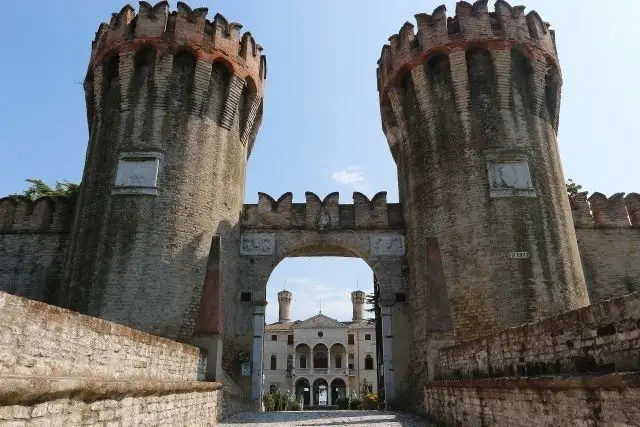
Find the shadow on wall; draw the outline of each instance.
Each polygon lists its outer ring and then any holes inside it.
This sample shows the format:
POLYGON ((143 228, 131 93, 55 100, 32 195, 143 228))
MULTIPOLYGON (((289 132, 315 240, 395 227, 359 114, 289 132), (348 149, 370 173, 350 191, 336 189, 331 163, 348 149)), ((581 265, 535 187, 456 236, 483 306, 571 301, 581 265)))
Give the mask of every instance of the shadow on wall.
POLYGON ((50 304, 56 304, 64 271, 64 261, 69 239, 69 231, 73 214, 73 201, 62 197, 42 197, 36 200, 31 200, 25 196, 0 198, 0 290, 50 304))
MULTIPOLYGON (((208 364, 214 363, 225 371, 222 375, 225 381, 225 390, 237 394, 241 391, 235 384, 241 380, 241 359, 237 355, 241 353, 251 354, 252 339, 244 341, 245 335, 239 336, 235 328, 238 302, 240 298, 235 285, 238 280, 238 269, 240 225, 224 220, 219 223, 210 240, 211 246, 207 257, 201 257, 196 261, 196 265, 204 265, 204 274, 199 282, 194 284, 189 305, 184 312, 179 340, 187 342, 196 337, 208 336, 218 338, 222 335, 222 360, 216 360, 216 356, 209 357, 208 364)), ((187 255, 197 254, 196 247, 208 236, 200 235, 192 240, 182 251, 187 255)))

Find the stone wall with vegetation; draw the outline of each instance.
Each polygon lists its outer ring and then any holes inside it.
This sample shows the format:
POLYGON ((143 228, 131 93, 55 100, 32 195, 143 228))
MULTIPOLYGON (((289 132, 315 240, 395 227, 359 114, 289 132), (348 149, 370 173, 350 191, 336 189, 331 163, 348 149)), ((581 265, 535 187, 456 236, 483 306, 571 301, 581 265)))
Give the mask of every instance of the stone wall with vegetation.
POLYGON ((640 371, 640 291, 625 296, 605 301, 533 323, 511 328, 480 338, 439 350, 443 377, 450 379, 515 376, 530 377, 542 375, 578 373, 603 373, 627 371, 640 371))
POLYGON ((585 377, 510 378, 471 380, 437 381, 431 383, 426 390, 425 406, 430 418, 440 425, 487 426, 605 426, 640 426, 640 373, 627 373, 585 377))

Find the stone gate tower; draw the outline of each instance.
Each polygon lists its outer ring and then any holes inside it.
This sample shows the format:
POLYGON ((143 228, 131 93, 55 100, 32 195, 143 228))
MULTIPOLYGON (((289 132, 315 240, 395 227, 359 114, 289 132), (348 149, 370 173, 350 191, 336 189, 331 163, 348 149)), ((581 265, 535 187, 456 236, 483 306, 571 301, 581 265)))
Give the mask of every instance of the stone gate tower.
MULTIPOLYGON (((435 9, 431 15, 417 14, 417 34, 413 25, 407 22, 382 50, 377 73, 383 128, 398 169, 400 197, 406 225, 414 343, 426 343, 453 331, 448 338, 462 341, 589 304, 556 139, 560 106, 561 76, 553 32, 535 11, 525 15, 523 6, 513 7, 501 0, 495 2, 495 11, 488 11, 487 0, 474 3, 457 2, 455 17, 447 17, 444 5, 435 9)), ((415 344, 414 354, 424 354, 425 348, 415 344)))
MULTIPOLYGON (((241 26, 217 15, 210 21, 206 19, 207 8, 193 9, 179 1, 176 11, 170 12, 166 1, 151 5, 141 0, 138 14, 131 6, 126 6, 97 30, 85 83, 88 123, 90 136, 72 237, 62 304, 72 309, 171 338, 187 338, 193 335, 202 300, 212 308, 220 308, 222 296, 231 294, 220 289, 220 282, 231 288, 236 283, 240 215, 243 204, 246 166, 262 117, 262 104, 266 65, 262 50, 249 33, 240 34, 241 26)), ((221 333, 222 320, 208 312, 201 327, 203 332, 221 333)))

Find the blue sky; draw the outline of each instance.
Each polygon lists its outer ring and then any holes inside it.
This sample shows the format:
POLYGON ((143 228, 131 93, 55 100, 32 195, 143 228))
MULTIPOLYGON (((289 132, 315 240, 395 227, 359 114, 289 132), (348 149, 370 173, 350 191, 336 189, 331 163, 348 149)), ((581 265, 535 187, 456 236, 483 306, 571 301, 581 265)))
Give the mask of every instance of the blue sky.
MULTIPOLYGON (((315 191, 321 198, 333 191, 340 191, 341 203, 350 203, 354 189, 370 196, 386 189, 389 201, 398 201, 395 167, 381 129, 375 79, 376 62, 383 44, 407 20, 414 22, 414 13, 430 13, 442 1, 412 0, 393 1, 361 0, 312 2, 297 0, 221 0, 190 2, 191 7, 208 6, 210 18, 218 11, 231 21, 241 22, 263 47, 269 64, 263 124, 250 160, 247 178, 246 202, 256 202, 258 190, 276 197, 291 190, 295 201, 304 201, 304 191, 315 191)), ((0 195, 23 190, 25 178, 36 177, 50 183, 65 179, 80 182, 87 141, 87 129, 82 83, 94 33, 100 23, 122 8, 124 2, 111 0, 92 1, 68 0, 61 2, 31 0, 28 7, 15 4, 5 11, 5 19, 0 27, 0 44, 4 58, 0 71, 0 145, 3 160, 0 169, 0 195)), ((564 81, 559 140, 565 176, 573 178, 588 190, 606 193, 640 191, 639 145, 636 130, 640 89, 637 74, 640 65, 635 30, 640 2, 629 1, 617 9, 595 0, 570 1, 524 0, 527 10, 534 9, 555 28, 564 81)), ((319 306, 318 295, 323 293, 323 313, 344 320, 352 317, 348 293, 357 287, 372 291, 372 272, 360 259, 302 258, 284 260, 275 270, 268 284, 268 322, 278 317, 275 293, 285 285, 294 292, 293 315, 299 319, 316 313, 319 306)), ((453 13, 456 2, 448 1, 445 6, 453 13)))

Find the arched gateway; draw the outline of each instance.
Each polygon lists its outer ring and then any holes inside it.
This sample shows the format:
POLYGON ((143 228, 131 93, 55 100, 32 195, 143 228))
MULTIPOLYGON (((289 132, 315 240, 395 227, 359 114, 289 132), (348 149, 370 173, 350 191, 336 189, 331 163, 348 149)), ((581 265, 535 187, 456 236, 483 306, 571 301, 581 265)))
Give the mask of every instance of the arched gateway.
POLYGON ((273 270, 286 257, 317 256, 359 257, 371 267, 379 286, 384 340, 381 344, 383 352, 382 373, 387 396, 391 396, 395 387, 394 376, 402 378, 408 362, 408 350, 393 344, 393 336, 408 330, 405 304, 395 302, 406 300, 405 253, 403 223, 400 205, 387 203, 385 191, 378 193, 370 201, 365 195, 356 192, 353 196, 354 204, 339 204, 338 193, 331 193, 322 200, 314 193, 306 192, 306 203, 292 203, 292 193, 286 193, 276 201, 267 194, 260 193, 258 203, 245 205, 241 223, 239 271, 237 298, 247 300, 235 313, 235 328, 237 335, 248 331, 248 326, 253 325, 252 368, 252 394, 254 399, 260 399, 262 384, 264 317, 266 301, 266 285, 273 270))

